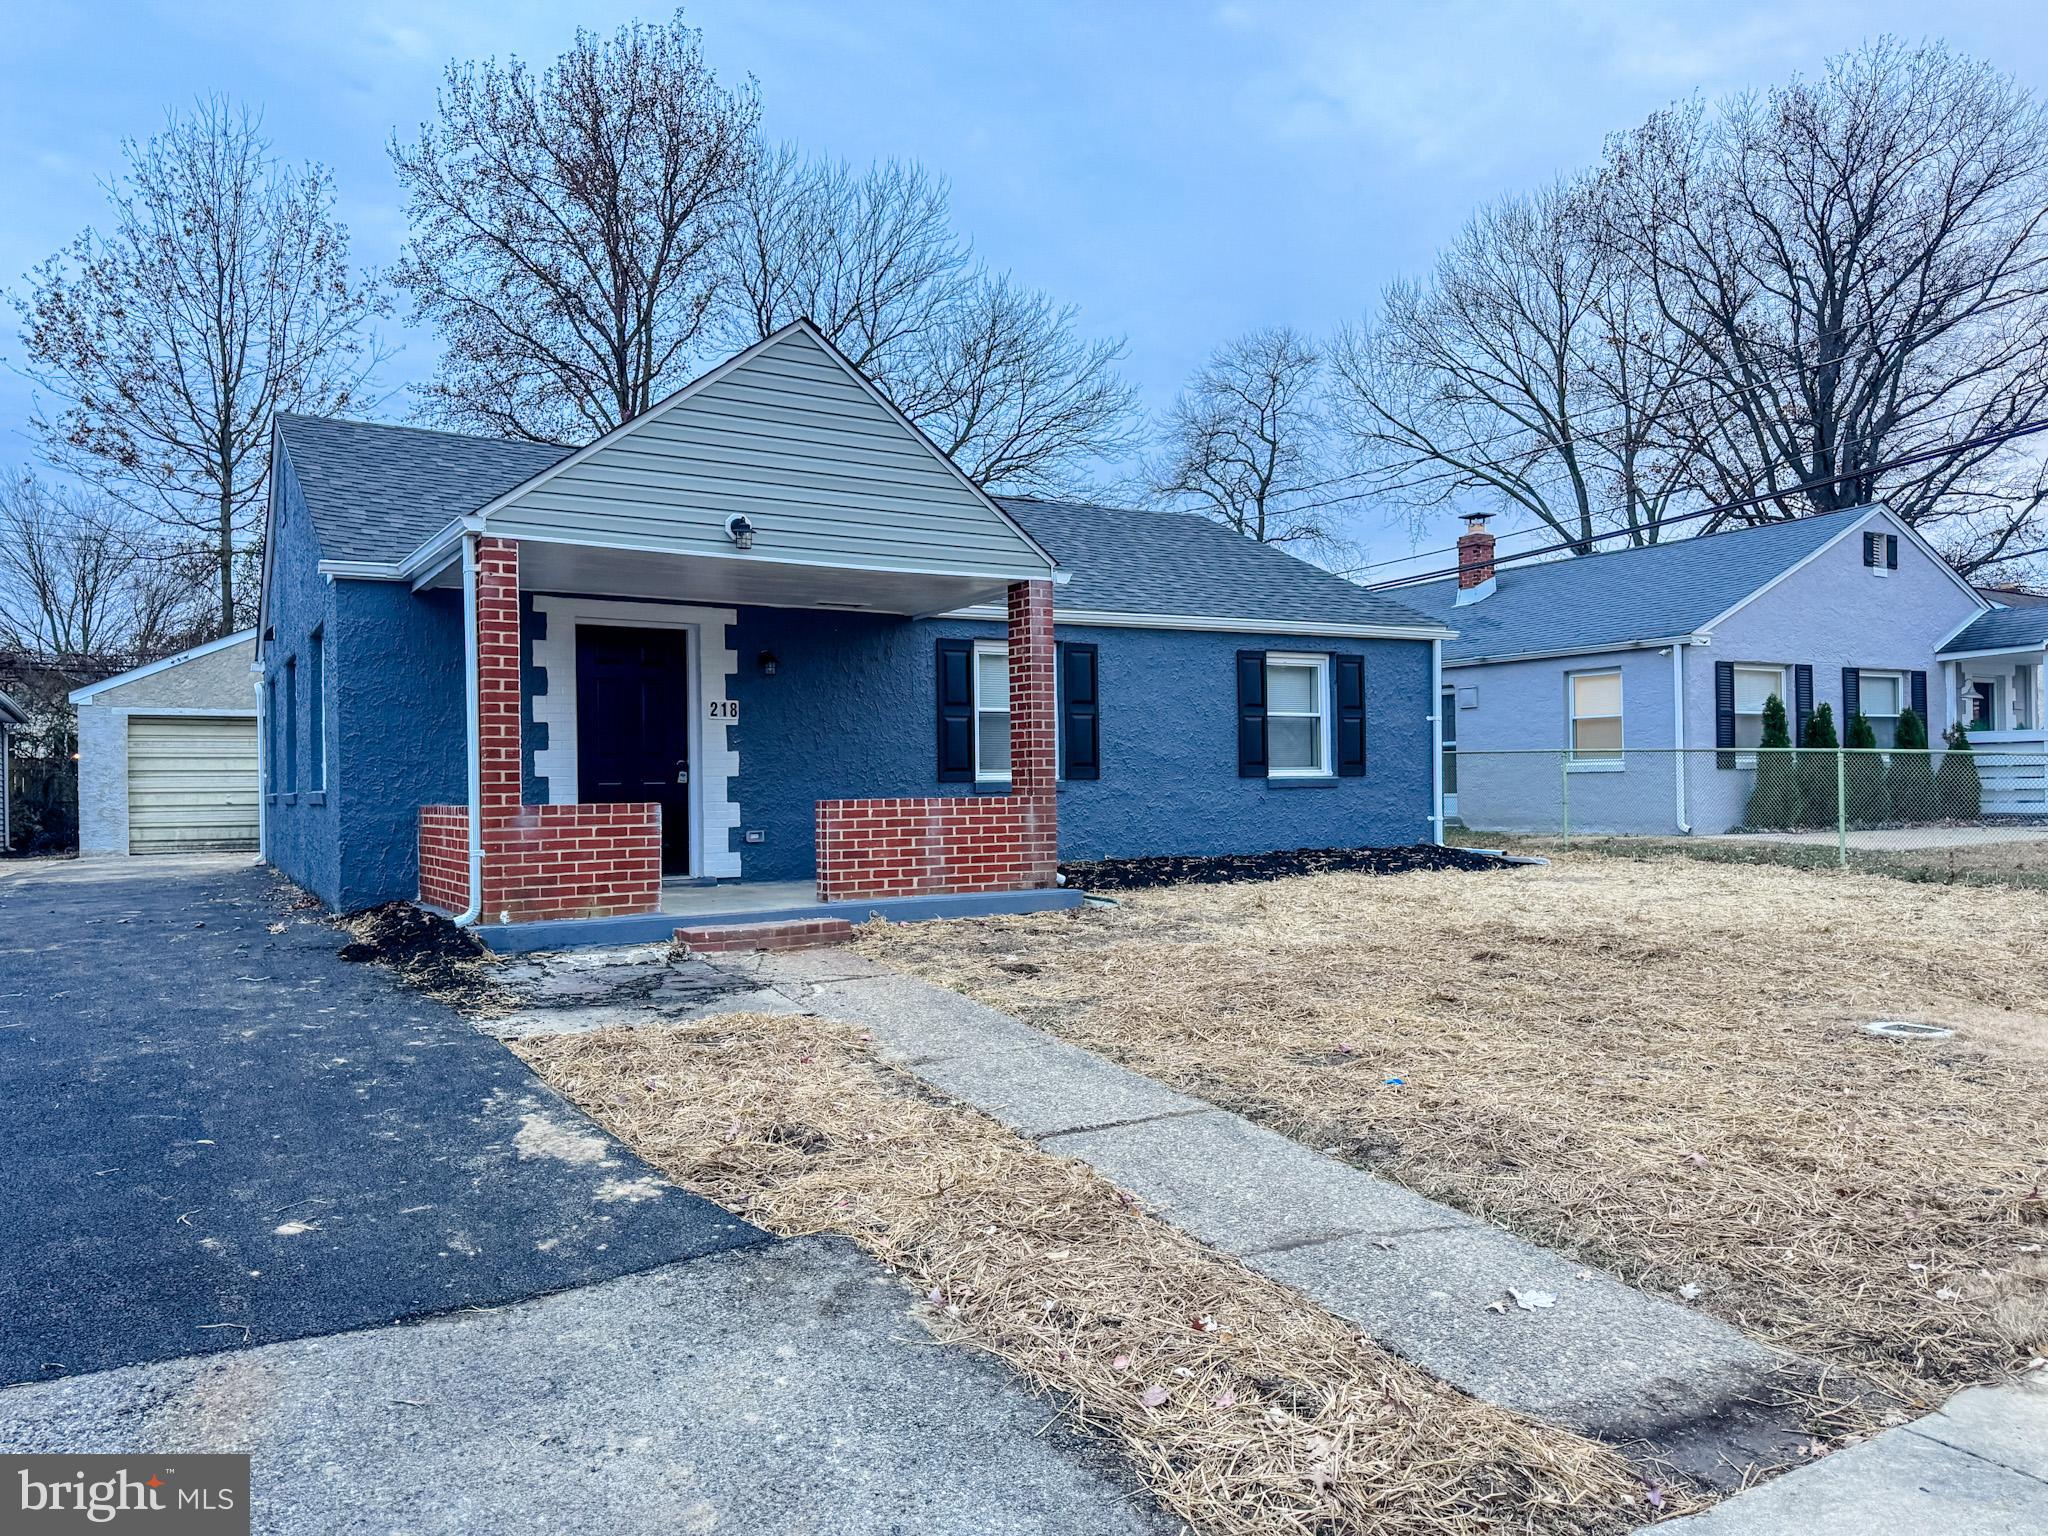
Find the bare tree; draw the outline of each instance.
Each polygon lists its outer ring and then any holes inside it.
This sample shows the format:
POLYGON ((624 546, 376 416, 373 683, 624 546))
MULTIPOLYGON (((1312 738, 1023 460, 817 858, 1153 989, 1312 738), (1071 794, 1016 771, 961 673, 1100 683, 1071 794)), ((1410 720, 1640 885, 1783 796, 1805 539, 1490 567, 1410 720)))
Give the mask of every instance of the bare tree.
POLYGON ((1328 551, 1340 545, 1332 509, 1351 498, 1330 492, 1323 393, 1325 364, 1320 350, 1293 330, 1281 327, 1252 332, 1218 348, 1179 394, 1167 418, 1150 476, 1152 495, 1168 505, 1199 512, 1261 543, 1306 545, 1328 551))
POLYGON ((978 484, 1012 490, 1069 490, 1093 460, 1124 451, 1134 432, 1135 396, 1116 371, 1123 343, 1079 335, 1076 310, 978 267, 950 223, 946 185, 917 165, 889 162, 857 174, 843 164, 805 160, 788 147, 763 157, 745 187, 741 213, 728 238, 727 323, 732 341, 752 342, 799 317, 809 318, 978 484))
POLYGON ((209 626, 210 561, 165 543, 145 519, 111 499, 80 493, 26 476, 0 487, 0 648, 61 663, 156 655, 203 637, 209 626))
POLYGON ((522 62, 450 63, 438 100, 438 117, 409 145, 395 138, 389 151, 408 200, 410 236, 394 278, 410 293, 415 320, 433 323, 444 346, 438 372, 419 393, 424 414, 448 425, 536 441, 578 443, 622 423, 686 380, 721 279, 720 247, 753 155, 758 107, 752 89, 723 90, 679 11, 668 24, 624 26, 608 40, 580 30, 571 49, 536 77, 522 62))
POLYGON ((897 380, 892 398, 977 485, 1016 492, 1072 493, 1087 483, 1090 467, 1131 447, 1136 431, 1135 392, 1115 370, 1125 347, 1121 340, 1082 337, 1077 328, 1078 309, 1014 284, 1007 276, 980 273, 936 328, 919 339, 909 371, 897 380))
POLYGON ((948 186, 916 163, 885 162, 858 173, 842 162, 807 160, 791 145, 762 154, 746 181, 726 245, 727 278, 722 297, 731 341, 743 346, 800 318, 809 318, 864 372, 888 386, 909 367, 918 341, 938 326, 969 285, 971 252, 951 227, 948 186))
POLYGON ((1502 202, 1477 214, 1438 257, 1428 282, 1397 281, 1386 290, 1375 322, 1340 332, 1334 351, 1336 412, 1362 465, 1356 493, 1399 502, 1415 517, 1475 497, 1503 504, 1550 528, 1580 552, 1592 550, 1596 536, 1621 528, 1638 544, 1657 540, 1660 520, 1683 488, 1687 422, 1677 407, 1694 362, 1682 338, 1669 337, 1644 284, 1604 246, 1597 188, 1581 181, 1502 202))
POLYGON ((39 401, 30 421, 53 459, 159 523, 202 540, 211 553, 219 631, 232 630, 249 595, 238 590, 235 570, 266 491, 270 420, 278 410, 345 410, 382 357, 368 327, 382 307, 373 282, 351 280, 346 228, 334 218, 334 193, 324 167, 280 165, 255 116, 210 97, 145 143, 124 142, 126 172, 109 190, 114 222, 105 235, 90 229, 32 273, 26 293, 16 293, 29 375, 60 402, 52 410, 39 401))
POLYGON ((2038 527, 2042 482, 2022 453, 1995 445, 1957 447, 2039 416, 2048 402, 2048 117, 2030 94, 1993 68, 1934 43, 1912 48, 1887 39, 1830 63, 1820 79, 1738 96, 1712 109, 1695 102, 1663 112, 1611 143, 1604 167, 1611 244, 1647 285, 1672 336, 1696 355, 1697 385, 1688 392, 1697 491, 1719 499, 1773 496, 1746 521, 1859 505, 1879 498, 1923 530, 1954 521, 1943 540, 1966 570, 1997 563, 2038 527), (1933 456, 1912 468, 1881 475, 1873 466, 1922 451, 1933 456))

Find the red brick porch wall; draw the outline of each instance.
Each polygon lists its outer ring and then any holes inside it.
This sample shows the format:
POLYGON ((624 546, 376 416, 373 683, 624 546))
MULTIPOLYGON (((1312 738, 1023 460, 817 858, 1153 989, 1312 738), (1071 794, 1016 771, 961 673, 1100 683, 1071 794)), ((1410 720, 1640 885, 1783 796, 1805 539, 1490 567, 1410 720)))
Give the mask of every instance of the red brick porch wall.
POLYGON ((1008 597, 1012 780, 1009 794, 821 801, 816 808, 818 894, 821 902, 1042 888, 1053 885, 1057 862, 1054 645, 1051 583, 1012 583, 1008 597))
MULTIPOLYGON (((652 803, 524 805, 520 733, 520 631, 517 543, 489 538, 478 540, 479 733, 482 779, 483 896, 480 921, 489 923, 650 913, 659 909, 661 848, 660 809, 652 803)), ((452 912, 469 905, 467 806, 424 806, 419 814, 420 901, 452 912)))

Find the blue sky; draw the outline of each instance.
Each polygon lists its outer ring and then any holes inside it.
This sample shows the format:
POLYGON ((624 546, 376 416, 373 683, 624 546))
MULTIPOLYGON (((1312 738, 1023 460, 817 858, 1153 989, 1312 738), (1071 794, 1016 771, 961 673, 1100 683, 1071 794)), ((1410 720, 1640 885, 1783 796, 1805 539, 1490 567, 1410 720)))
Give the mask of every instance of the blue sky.
MULTIPOLYGON (((991 6, 948 0, 702 0, 686 9, 721 75, 758 80, 768 133, 856 161, 916 157, 951 178, 957 221, 991 262, 1080 306, 1087 328, 1128 338, 1127 371, 1156 410, 1218 339, 1283 321, 1317 333, 1364 312, 1387 279, 1422 266, 1475 205, 1590 161, 1604 137, 1675 97, 1771 83, 1878 33, 1931 34, 1993 60, 2036 89, 2048 87, 2048 38, 2036 5, 1958 1, 1938 8, 1884 0, 1673 3, 1328 4, 1299 0, 1215 4, 1058 0, 991 6)), ((151 133, 169 107, 216 89, 260 109, 281 153, 331 165, 360 263, 387 264, 404 232, 385 141, 431 113, 436 82, 450 56, 553 57, 574 29, 667 14, 660 4, 295 3, 17 4, 10 6, 8 88, 0 94, 0 281, 9 284, 103 213, 100 180, 116 171, 121 137, 151 133)), ((10 309, 0 333, 0 467, 30 462, 28 401, 10 309)), ((403 384, 432 370, 433 338, 395 328, 384 415, 404 412, 403 384)), ((1368 515, 1355 530, 1381 556, 1408 549, 1409 534, 1368 515)))

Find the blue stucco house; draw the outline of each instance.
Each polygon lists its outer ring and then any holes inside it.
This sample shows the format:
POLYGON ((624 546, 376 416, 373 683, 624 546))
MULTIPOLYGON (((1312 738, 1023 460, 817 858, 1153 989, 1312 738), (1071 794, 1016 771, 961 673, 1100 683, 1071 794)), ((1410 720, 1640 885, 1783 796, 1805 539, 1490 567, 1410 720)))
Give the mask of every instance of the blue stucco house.
POLYGON ((1564 804, 1576 830, 1647 834, 1721 833, 1741 825, 1751 788, 1765 700, 1779 696, 1797 733, 1818 703, 1828 703, 1838 723, 1860 709, 1885 747, 1903 708, 1916 709, 1935 739, 1961 719, 1980 750, 1988 813, 2041 814, 2043 799, 2043 655, 2048 609, 2002 609, 1966 583, 1909 525, 1878 505, 1605 554, 1496 568, 1492 538, 1476 518, 1460 543, 1459 575, 1394 589, 1389 595, 1457 630, 1444 653, 1447 814, 1478 830, 1556 830, 1564 804))
POLYGON ((732 358, 636 419, 577 450, 287 414, 275 424, 260 633, 264 853, 272 864, 339 910, 410 897, 495 929, 819 905, 1052 900, 1056 860, 1413 843, 1437 837, 1436 668, 1449 625, 1196 517, 984 495, 807 323, 797 323, 732 358))

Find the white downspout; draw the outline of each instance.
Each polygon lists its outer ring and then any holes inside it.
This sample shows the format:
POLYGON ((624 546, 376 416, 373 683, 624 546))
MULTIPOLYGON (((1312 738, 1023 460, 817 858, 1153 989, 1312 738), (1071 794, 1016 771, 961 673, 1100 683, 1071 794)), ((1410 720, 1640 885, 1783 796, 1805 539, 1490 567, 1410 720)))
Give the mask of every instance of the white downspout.
POLYGON ((1432 737, 1432 842, 1441 846, 1444 841, 1443 721, 1442 640, 1434 637, 1431 641, 1431 701, 1429 717, 1432 737))
POLYGON ((268 793, 268 746, 269 714, 261 661, 251 663, 250 670, 254 675, 252 683, 256 698, 257 779, 259 814, 259 863, 268 863, 267 826, 271 803, 268 793))
POLYGON ((1686 708, 1684 663, 1685 644, 1681 641, 1673 644, 1673 687, 1675 782, 1675 822, 1680 835, 1689 835, 1692 830, 1689 823, 1687 797, 1686 708))
POLYGON ((476 534, 465 530, 462 536, 463 604, 465 639, 465 727, 467 760, 468 906, 452 920, 458 928, 475 924, 482 910, 483 844, 481 830, 480 667, 478 625, 476 534))

